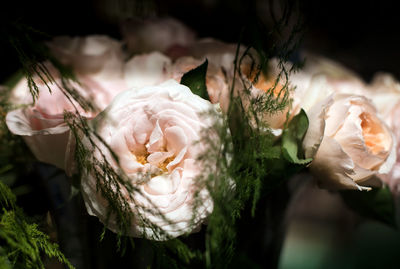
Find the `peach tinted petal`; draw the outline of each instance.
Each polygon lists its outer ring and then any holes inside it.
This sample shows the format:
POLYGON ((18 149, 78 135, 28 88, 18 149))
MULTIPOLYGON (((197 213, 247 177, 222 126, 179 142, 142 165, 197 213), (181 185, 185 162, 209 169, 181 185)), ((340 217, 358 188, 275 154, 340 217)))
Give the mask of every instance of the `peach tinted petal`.
POLYGON ((310 168, 317 179, 321 186, 331 189, 363 189, 364 187, 357 185, 351 177, 354 173, 354 164, 350 157, 345 153, 339 144, 333 139, 329 137, 324 137, 313 162, 311 164, 310 168))
POLYGON ((362 167, 366 169, 370 169, 375 170, 373 169, 383 163, 384 158, 370 152, 368 148, 365 144, 365 139, 363 134, 362 123, 363 122, 360 116, 363 112, 362 107, 354 105, 349 108, 349 114, 343 123, 342 127, 337 132, 334 137, 341 145, 344 151, 352 158, 354 162, 358 164, 362 167))

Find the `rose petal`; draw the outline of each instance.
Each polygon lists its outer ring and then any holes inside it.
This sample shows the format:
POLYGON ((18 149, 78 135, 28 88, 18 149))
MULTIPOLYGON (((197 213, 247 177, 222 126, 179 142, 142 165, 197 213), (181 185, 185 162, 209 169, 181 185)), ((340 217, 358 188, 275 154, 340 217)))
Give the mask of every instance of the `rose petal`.
POLYGON ((307 130, 306 134, 303 140, 303 147, 305 154, 305 158, 313 158, 319 147, 321 143, 324 136, 326 114, 333 102, 333 96, 332 96, 320 102, 313 106, 307 113, 309 121, 309 126, 307 130))
POLYGON ((325 136, 317 152, 313 161, 310 166, 310 168, 322 187, 338 190, 339 189, 367 189, 369 188, 357 185, 353 180, 351 176, 355 173, 354 170, 355 165, 352 160, 343 150, 338 142, 328 136, 325 136))
POLYGON ((26 143, 37 159, 43 162, 52 164, 62 169, 65 169, 65 155, 70 134, 68 126, 63 123, 50 128, 36 130, 31 124, 27 118, 26 111, 19 109, 8 113, 6 117, 6 123, 10 131, 15 134, 23 136, 26 143))

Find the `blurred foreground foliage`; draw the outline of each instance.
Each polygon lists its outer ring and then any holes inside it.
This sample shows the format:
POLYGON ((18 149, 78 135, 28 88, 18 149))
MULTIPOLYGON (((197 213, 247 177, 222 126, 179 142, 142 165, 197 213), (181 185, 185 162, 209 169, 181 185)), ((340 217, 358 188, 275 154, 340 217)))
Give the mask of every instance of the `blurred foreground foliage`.
POLYGON ((65 257, 59 249, 57 244, 51 242, 48 235, 39 230, 38 225, 29 221, 29 219, 16 204, 16 198, 9 187, 0 181, 0 203, 2 207, 2 211, 0 214, 0 242, 2 242, 0 249, 0 268, 45 268, 43 261, 43 257, 55 258, 60 262, 64 264, 69 268, 74 268, 65 257))

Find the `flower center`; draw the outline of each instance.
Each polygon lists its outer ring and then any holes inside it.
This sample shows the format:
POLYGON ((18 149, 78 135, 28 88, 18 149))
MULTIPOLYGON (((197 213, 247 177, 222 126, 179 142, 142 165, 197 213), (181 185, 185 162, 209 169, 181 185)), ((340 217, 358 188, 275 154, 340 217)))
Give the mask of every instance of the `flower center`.
POLYGON ((364 138, 365 144, 372 153, 377 154, 386 151, 389 145, 385 145, 388 144, 384 142, 388 141, 388 140, 382 127, 373 120, 370 115, 366 113, 361 113, 360 116, 361 121, 362 133, 364 138))
POLYGON ((158 164, 158 168, 159 168, 164 172, 168 172, 167 166, 170 162, 174 160, 175 157, 173 156, 166 158, 164 161, 158 164))
MULTIPOLYGON (((155 165, 156 166, 164 173, 167 173, 168 171, 168 167, 167 169, 168 164, 174 160, 175 159, 175 155, 174 155, 164 159, 164 160, 160 162, 155 165)), ((148 156, 149 158, 150 154, 146 149, 146 152, 136 155, 136 161, 141 164, 144 165, 151 162, 148 161, 148 156)), ((167 152, 165 148, 161 148, 163 149, 160 149, 160 152, 167 152)), ((153 165, 154 165, 154 163, 150 163, 153 165)))
POLYGON ((150 154, 147 152, 146 154, 142 155, 137 155, 136 157, 136 161, 141 164, 143 165, 147 163, 148 163, 147 158, 150 154))

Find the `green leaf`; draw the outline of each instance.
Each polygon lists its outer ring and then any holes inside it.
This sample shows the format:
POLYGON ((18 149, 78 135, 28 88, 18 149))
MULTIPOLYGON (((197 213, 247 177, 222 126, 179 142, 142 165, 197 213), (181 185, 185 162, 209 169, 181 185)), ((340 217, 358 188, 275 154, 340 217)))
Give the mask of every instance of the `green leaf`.
POLYGON ((190 89, 193 93, 198 95, 204 99, 209 100, 209 96, 207 91, 206 82, 206 76, 208 64, 208 60, 206 59, 201 65, 185 73, 181 79, 180 83, 190 88, 190 89))
POLYGON ((391 193, 389 188, 386 186, 382 188, 373 189, 370 191, 363 191, 353 190, 341 191, 340 193, 345 203, 352 209, 364 217, 373 219, 384 223, 392 227, 397 227, 395 216, 395 212, 394 201, 391 193))
POLYGON ((292 163, 304 165, 310 163, 313 158, 304 159, 304 155, 302 151, 302 142, 307 131, 309 123, 308 118, 304 110, 302 109, 299 114, 294 117, 291 121, 288 126, 284 131, 282 137, 282 152, 285 159, 292 163))

